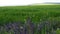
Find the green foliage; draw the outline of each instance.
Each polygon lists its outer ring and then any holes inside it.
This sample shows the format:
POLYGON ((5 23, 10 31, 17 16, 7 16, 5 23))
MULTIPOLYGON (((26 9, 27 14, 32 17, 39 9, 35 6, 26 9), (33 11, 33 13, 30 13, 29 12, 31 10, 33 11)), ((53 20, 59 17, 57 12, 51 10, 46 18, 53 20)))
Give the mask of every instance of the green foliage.
POLYGON ((4 7, 0 7, 0 25, 7 23, 9 21, 24 21, 24 19, 25 19, 29 16, 30 16, 33 22, 37 22, 41 20, 41 21, 44 20, 51 18, 51 19, 57 17, 57 18, 60 17, 60 5, 43 5, 45 6, 42 5, 40 6, 12 6, 4 7))

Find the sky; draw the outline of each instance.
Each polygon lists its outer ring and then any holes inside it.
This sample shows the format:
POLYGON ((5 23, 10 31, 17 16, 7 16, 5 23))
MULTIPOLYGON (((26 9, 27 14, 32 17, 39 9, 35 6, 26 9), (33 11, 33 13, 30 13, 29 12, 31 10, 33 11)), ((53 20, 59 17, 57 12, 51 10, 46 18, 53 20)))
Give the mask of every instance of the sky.
POLYGON ((20 5, 28 5, 36 3, 40 3, 49 2, 55 2, 60 3, 60 0, 0 0, 0 6, 9 6, 20 5))

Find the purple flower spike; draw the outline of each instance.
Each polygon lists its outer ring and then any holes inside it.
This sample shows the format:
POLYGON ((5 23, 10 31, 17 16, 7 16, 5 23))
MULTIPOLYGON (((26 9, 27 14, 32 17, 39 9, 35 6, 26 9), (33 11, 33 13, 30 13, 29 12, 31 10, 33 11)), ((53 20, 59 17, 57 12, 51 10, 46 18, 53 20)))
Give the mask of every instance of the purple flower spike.
POLYGON ((24 30, 23 26, 20 26, 20 34, 24 34, 24 30))

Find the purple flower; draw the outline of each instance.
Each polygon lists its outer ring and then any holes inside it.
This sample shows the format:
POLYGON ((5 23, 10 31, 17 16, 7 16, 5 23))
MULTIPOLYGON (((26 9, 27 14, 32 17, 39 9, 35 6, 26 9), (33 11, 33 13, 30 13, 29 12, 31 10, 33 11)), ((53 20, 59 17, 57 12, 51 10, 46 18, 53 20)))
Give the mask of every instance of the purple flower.
POLYGON ((24 30, 23 26, 20 26, 20 34, 24 34, 24 30))

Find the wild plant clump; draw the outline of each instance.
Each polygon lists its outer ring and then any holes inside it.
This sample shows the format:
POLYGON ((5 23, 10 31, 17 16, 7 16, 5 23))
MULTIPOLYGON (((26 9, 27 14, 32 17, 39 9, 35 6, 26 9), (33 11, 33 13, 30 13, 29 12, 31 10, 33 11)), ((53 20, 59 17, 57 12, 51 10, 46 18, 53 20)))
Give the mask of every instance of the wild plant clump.
POLYGON ((33 23, 29 17, 28 17, 24 23, 20 21, 18 22, 13 21, 15 22, 10 22, 7 24, 2 25, 4 26, 0 26, 0 34, 56 34, 56 31, 59 27, 60 29, 60 24, 59 26, 60 22, 60 21, 56 21, 54 20, 52 21, 48 20, 42 21, 37 24, 33 23))

